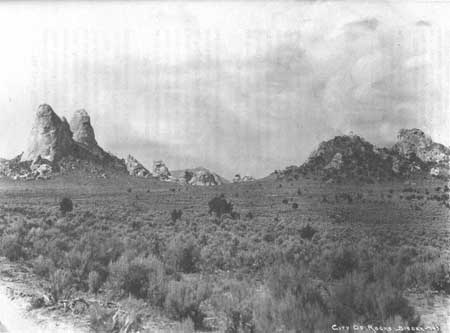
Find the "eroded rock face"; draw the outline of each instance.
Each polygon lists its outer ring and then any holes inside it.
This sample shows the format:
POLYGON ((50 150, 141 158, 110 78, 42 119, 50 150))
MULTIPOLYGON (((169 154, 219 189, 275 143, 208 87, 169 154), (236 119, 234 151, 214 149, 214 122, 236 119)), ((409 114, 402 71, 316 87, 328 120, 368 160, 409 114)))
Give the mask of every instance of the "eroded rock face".
POLYGON ((446 177, 450 176, 450 148, 435 142, 427 135, 422 131, 418 129, 403 129, 399 131, 398 138, 398 142, 391 149, 403 157, 408 159, 415 158, 419 159, 430 166, 430 175, 437 177, 446 177))
POLYGON ((214 186, 221 185, 227 182, 225 179, 205 168, 199 167, 197 168, 184 170, 184 176, 180 177, 181 181, 180 182, 185 184, 197 186, 214 186))
POLYGON ((129 154, 126 160, 126 164, 128 173, 132 176, 141 177, 146 177, 151 176, 151 175, 150 171, 145 168, 139 161, 129 154))
POLYGON ((75 111, 70 122, 70 127, 73 133, 73 138, 75 141, 85 145, 89 148, 97 148, 98 146, 95 136, 94 130, 91 124, 90 115, 89 117, 88 113, 83 109, 75 111))
POLYGON ((36 113, 27 148, 21 158, 22 161, 32 161, 39 156, 52 162, 58 160, 62 157, 70 153, 73 145, 72 133, 69 124, 65 118, 60 119, 48 104, 41 104, 36 113))
POLYGON ((239 183, 246 182, 250 182, 256 180, 251 176, 245 176, 241 177, 240 174, 236 174, 233 179, 233 183, 239 183))
POLYGON ((323 168, 328 169, 334 169, 339 170, 342 168, 343 164, 342 154, 338 152, 338 153, 335 154, 330 162, 323 168))
POLYGON ((450 161, 450 148, 446 147, 443 145, 435 142, 427 135, 422 131, 418 129, 403 129, 399 131, 398 138, 398 142, 393 146, 393 150, 406 157, 410 156, 414 154, 420 159, 425 162, 431 162, 438 163, 450 161))
POLYGON ((171 174, 168 168, 163 161, 159 160, 153 162, 152 175, 162 180, 169 180, 171 176, 171 174))

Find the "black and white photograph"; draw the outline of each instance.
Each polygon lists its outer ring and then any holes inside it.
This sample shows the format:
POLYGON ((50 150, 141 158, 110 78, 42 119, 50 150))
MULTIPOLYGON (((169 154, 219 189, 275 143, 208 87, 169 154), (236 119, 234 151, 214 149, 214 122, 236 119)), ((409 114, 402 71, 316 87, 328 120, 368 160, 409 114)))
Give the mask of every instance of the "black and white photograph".
POLYGON ((450 332, 450 1, 388 0, 215 1, 211 0, 165 1, 79 1, 6 1, 0 3, 0 333, 329 333, 450 332))

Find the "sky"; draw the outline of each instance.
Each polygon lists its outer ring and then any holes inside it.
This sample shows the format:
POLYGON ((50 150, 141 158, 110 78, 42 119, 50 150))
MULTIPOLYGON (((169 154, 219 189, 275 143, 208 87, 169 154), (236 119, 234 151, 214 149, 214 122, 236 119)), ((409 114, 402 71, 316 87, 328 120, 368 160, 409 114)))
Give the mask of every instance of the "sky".
POLYGON ((320 142, 338 135, 355 133, 380 146, 392 145, 400 128, 418 127, 443 144, 450 145, 450 4, 438 2, 274 1, 270 2, 208 1, 178 2, 83 2, 0 2, 0 157, 10 158, 24 151, 38 105, 48 102, 59 116, 69 118, 76 109, 84 108, 90 114, 97 140, 103 148, 121 157, 131 154, 150 168, 154 160, 164 160, 170 170, 203 166, 229 178, 236 174, 264 177, 274 170, 303 163, 320 142))

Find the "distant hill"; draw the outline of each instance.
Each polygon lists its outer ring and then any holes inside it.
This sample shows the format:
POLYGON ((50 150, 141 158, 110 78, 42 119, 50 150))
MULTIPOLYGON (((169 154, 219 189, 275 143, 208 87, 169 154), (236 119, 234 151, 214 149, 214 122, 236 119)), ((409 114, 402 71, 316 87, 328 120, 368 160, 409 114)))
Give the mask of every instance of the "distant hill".
POLYGON ((305 163, 300 166, 292 166, 274 174, 279 177, 296 177, 296 175, 312 175, 331 182, 338 182, 346 180, 351 180, 367 182, 381 181, 430 175, 440 177, 449 177, 450 149, 440 144, 434 142, 420 130, 416 129, 407 130, 403 129, 399 132, 397 144, 390 148, 378 148, 361 137, 356 135, 338 136, 330 140, 322 142, 317 149, 313 152, 305 163))

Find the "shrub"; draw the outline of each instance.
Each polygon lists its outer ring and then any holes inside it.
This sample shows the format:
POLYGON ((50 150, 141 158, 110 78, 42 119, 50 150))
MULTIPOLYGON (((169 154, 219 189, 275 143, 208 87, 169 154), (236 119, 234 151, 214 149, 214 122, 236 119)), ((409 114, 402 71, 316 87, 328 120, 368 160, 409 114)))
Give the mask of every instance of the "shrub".
POLYGON ((69 297, 71 293, 71 277, 70 273, 66 270, 62 269, 58 269, 50 275, 50 292, 53 300, 56 304, 60 299, 69 297))
POLYGON ((317 230, 312 227, 308 224, 306 226, 301 228, 300 231, 300 236, 304 239, 306 239, 311 240, 313 237, 317 232, 317 230))
POLYGON ((232 203, 227 201, 223 193, 222 195, 214 197, 213 199, 208 202, 209 210, 209 214, 210 214, 214 213, 219 219, 223 214, 228 214, 232 215, 233 211, 233 207, 232 203))
POLYGON ((113 332, 114 328, 114 324, 113 317, 115 313, 114 309, 109 309, 102 307, 99 305, 94 303, 89 309, 89 321, 91 329, 95 332, 113 332))
POLYGON ((109 274, 110 279, 119 290, 127 294, 130 294, 138 298, 145 298, 147 293, 148 281, 147 271, 144 263, 140 261, 143 259, 140 258, 130 261, 127 257, 123 256, 117 261, 111 264, 109 270, 110 276, 109 274))
POLYGON ((163 307, 167 292, 168 278, 166 274, 166 270, 163 263, 154 257, 151 257, 147 259, 148 263, 147 265, 148 271, 148 280, 149 284, 147 292, 147 298, 149 302, 153 305, 163 307))
POLYGON ((43 257, 44 256, 40 255, 38 257, 33 260, 32 264, 33 270, 33 272, 39 276, 44 277, 48 277, 51 272, 55 269, 53 261, 51 259, 43 257))
POLYGON ((261 332, 274 332, 273 328, 283 328, 283 331, 314 332, 324 332, 328 330, 331 320, 327 304, 320 287, 308 274, 306 270, 285 264, 282 264, 275 267, 270 270, 266 279, 266 290, 260 297, 256 298, 255 305, 255 322, 261 332))
POLYGON ((408 300, 401 295, 401 291, 397 289, 387 280, 381 280, 374 282, 367 282, 362 274, 350 274, 333 288, 331 303, 333 310, 334 320, 344 325, 349 325, 356 322, 364 323, 369 322, 375 325, 383 325, 389 320, 400 317, 413 326, 417 326, 419 319, 414 310, 409 304, 408 300))
POLYGON ((193 322, 190 318, 186 318, 188 319, 185 319, 181 322, 176 325, 175 325, 174 329, 171 330, 171 333, 195 333, 195 326, 193 322))
POLYGON ((292 206, 293 209, 298 209, 298 204, 297 203, 293 203, 292 206))
POLYGON ((411 265, 416 257, 418 256, 418 252, 416 248, 408 246, 403 246, 398 250, 397 255, 397 262, 400 266, 405 267, 411 265))
POLYGON ((6 234, 1 239, 0 247, 1 253, 1 254, 7 258, 12 261, 16 261, 25 256, 24 251, 21 244, 20 239, 16 235, 6 234))
POLYGON ((217 309, 225 314, 226 322, 226 333, 234 333, 253 332, 255 328, 253 323, 252 296, 252 289, 248 284, 234 280, 227 281, 220 295, 214 299, 214 304, 217 309))
POLYGON ((174 223, 181 218, 182 214, 182 210, 180 209, 181 210, 174 209, 173 211, 172 209, 171 215, 171 219, 174 223))
POLYGON ((193 321, 196 329, 203 327, 203 320, 206 316, 200 307, 203 302, 210 297, 210 293, 209 286, 204 283, 200 283, 197 281, 190 282, 186 281, 170 281, 168 287, 168 293, 166 298, 165 307, 168 315, 175 320, 181 320, 189 318, 193 321))
POLYGON ((358 259, 356 251, 352 249, 345 247, 339 247, 336 252, 331 253, 331 257, 329 259, 329 269, 330 269, 329 273, 332 279, 339 279, 343 278, 347 274, 353 272, 358 266, 358 259))
POLYGON ((64 214, 68 213, 66 212, 71 212, 73 209, 73 204, 71 199, 67 197, 64 197, 60 202, 59 204, 61 213, 64 214))
POLYGON ((33 309, 37 309, 41 308, 45 306, 45 299, 42 297, 38 297, 40 296, 33 295, 30 300, 29 303, 29 308, 27 308, 31 310, 33 309))
POLYGON ((442 291, 450 295, 450 266, 448 262, 439 262, 441 261, 431 264, 428 273, 431 289, 438 291, 442 291))
POLYGON ((91 271, 89 274, 88 279, 89 291, 92 293, 97 294, 97 293, 100 288, 102 284, 102 281, 100 276, 98 272, 94 271, 91 271))
POLYGON ((200 260, 200 248, 196 244, 195 239, 191 236, 185 236, 180 234, 171 241, 168 246, 166 253, 166 260, 168 264, 176 270, 186 273, 191 273, 196 271, 198 267, 197 267, 200 260))
POLYGON ((161 305, 165 299, 167 281, 163 264, 156 258, 151 256, 147 258, 139 257, 131 260, 126 256, 122 256, 117 261, 110 264, 109 269, 109 282, 113 290, 119 291, 119 296, 126 294, 131 294, 137 298, 148 299, 152 304, 161 305))

